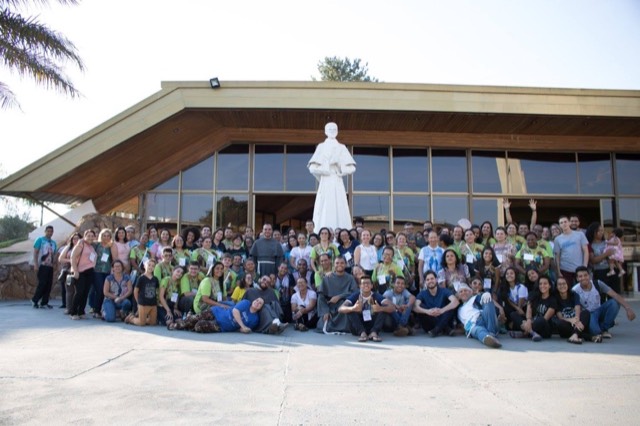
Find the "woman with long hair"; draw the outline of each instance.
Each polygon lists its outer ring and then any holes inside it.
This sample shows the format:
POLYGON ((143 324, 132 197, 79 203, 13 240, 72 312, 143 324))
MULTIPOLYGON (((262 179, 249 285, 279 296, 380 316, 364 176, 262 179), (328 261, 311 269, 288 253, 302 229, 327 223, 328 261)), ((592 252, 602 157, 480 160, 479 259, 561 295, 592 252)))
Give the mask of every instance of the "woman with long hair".
POLYGON ((478 275, 483 281, 483 287, 485 291, 489 291, 496 296, 500 283, 501 277, 499 268, 500 264, 494 251, 489 245, 483 249, 481 258, 476 271, 478 275))
POLYGON ((129 275, 131 268, 129 258, 131 249, 128 243, 128 241, 125 228, 119 225, 114 232, 114 238, 113 245, 115 246, 116 252, 114 259, 119 260, 122 262, 124 268, 124 272, 129 275))
POLYGON ((112 261, 117 257, 117 250, 112 241, 112 232, 106 228, 101 230, 98 236, 98 242, 94 242, 93 246, 96 253, 96 261, 94 267, 94 279, 89 294, 90 313, 96 318, 101 318, 101 310, 104 297, 103 286, 105 279, 111 272, 112 261))
POLYGON ((69 314, 69 310, 75 293, 75 285, 71 279, 68 286, 67 283, 67 278, 71 270, 71 257, 72 251, 75 246, 82 237, 82 236, 78 231, 71 234, 64 247, 61 249, 58 261, 60 265, 60 273, 58 277, 58 282, 61 288, 62 305, 59 307, 65 309, 65 314, 69 314))
POLYGON ((505 272, 498 296, 498 300, 501 306, 503 307, 507 321, 507 326, 511 329, 513 329, 513 322, 512 315, 515 313, 521 317, 525 317, 526 313, 526 305, 529 297, 529 293, 525 285, 518 282, 517 279, 517 272, 514 267, 508 267, 505 272))
POLYGON ((457 283, 469 283, 470 275, 467 264, 461 262, 454 249, 445 249, 442 258, 442 269, 437 274, 437 278, 438 284, 442 287, 447 288, 455 292, 458 287, 457 283))
POLYGON ((371 243, 371 232, 367 229, 363 229, 361 233, 361 242, 354 251, 354 257, 355 265, 360 266, 364 272, 364 275, 371 276, 378 263, 377 250, 371 243))
MULTIPOLYGON (((545 338, 550 338, 553 330, 552 319, 558 310, 556 298, 552 296, 551 291, 552 287, 549 278, 545 276, 541 276, 538 281, 536 289, 530 296, 527 306, 525 318, 519 315, 514 315, 514 328, 522 330, 524 337, 531 337, 534 342, 538 342, 545 338)), ((521 337, 517 332, 513 332, 512 337, 521 337)))
POLYGON ((93 245, 95 234, 94 230, 89 229, 84 232, 83 238, 74 246, 71 255, 71 272, 73 275, 76 289, 69 312, 71 319, 76 320, 83 319, 85 314, 85 309, 89 292, 89 289, 93 287, 94 275, 94 268, 97 260, 96 251, 93 245))
POLYGON ((232 306, 230 304, 224 303, 227 293, 224 287, 224 265, 220 262, 215 262, 210 268, 207 275, 200 283, 193 304, 193 308, 196 314, 200 314, 203 310, 208 309, 213 306, 219 306, 229 310, 232 306))
POLYGON ((334 260, 339 254, 337 246, 331 242, 331 234, 329 228, 323 227, 319 230, 320 242, 315 246, 312 249, 310 257, 311 259, 311 266, 313 271, 317 271, 320 269, 319 260, 319 256, 323 254, 327 254, 330 258, 332 265, 334 260))
POLYGON ((355 263, 355 257, 354 259, 355 250, 357 246, 357 242, 355 242, 353 237, 347 229, 342 229, 339 233, 337 238, 338 244, 338 249, 340 254, 345 258, 347 265, 346 272, 350 274, 352 273, 352 268, 355 263))
POLYGON ((579 298, 569 287, 568 283, 563 277, 559 277, 556 283, 556 297, 558 305, 558 309, 554 321, 554 325, 560 337, 567 339, 569 343, 580 344, 585 340, 590 339, 589 330, 590 314, 587 310, 582 308, 579 298))

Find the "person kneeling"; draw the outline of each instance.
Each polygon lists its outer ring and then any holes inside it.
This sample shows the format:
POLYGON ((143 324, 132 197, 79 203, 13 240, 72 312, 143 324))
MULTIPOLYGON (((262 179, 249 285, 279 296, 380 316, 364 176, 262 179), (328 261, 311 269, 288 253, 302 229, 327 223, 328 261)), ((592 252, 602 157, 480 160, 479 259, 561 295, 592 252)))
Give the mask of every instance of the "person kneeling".
POLYGON ((132 313, 125 318, 125 323, 142 326, 149 325, 157 325, 157 290, 159 286, 158 280, 153 274, 156 263, 155 259, 149 258, 145 265, 145 273, 138 278, 134 292, 134 297, 138 306, 138 317, 134 317, 132 313))
POLYGON ((365 275, 360 280, 360 291, 355 292, 348 297, 338 310, 339 313, 347 314, 350 331, 354 335, 359 336, 359 341, 363 342, 370 340, 381 343, 382 339, 378 336, 384 324, 387 315, 394 311, 394 306, 391 304, 378 293, 372 291, 373 285, 370 277, 365 275))
POLYGON ((458 297, 463 304, 458 310, 458 316, 468 336, 472 336, 487 346, 493 348, 500 348, 502 345, 496 337, 499 331, 496 310, 490 293, 486 293, 474 295, 466 283, 459 283, 456 289, 458 297))

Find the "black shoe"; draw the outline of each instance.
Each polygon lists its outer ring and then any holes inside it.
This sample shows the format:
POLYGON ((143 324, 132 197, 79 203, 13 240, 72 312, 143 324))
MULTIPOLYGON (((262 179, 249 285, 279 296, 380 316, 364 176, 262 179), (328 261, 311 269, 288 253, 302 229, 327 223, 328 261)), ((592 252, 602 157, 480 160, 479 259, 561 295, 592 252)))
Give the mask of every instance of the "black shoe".
POLYGON ((433 338, 434 338, 440 335, 441 334, 441 330, 437 328, 434 328, 428 332, 428 335, 433 338))
POLYGON ((37 302, 32 301, 32 307, 36 309, 38 309, 40 307, 37 302))
POLYGON ((53 309, 53 306, 49 304, 45 304, 47 305, 41 305, 41 308, 53 309))

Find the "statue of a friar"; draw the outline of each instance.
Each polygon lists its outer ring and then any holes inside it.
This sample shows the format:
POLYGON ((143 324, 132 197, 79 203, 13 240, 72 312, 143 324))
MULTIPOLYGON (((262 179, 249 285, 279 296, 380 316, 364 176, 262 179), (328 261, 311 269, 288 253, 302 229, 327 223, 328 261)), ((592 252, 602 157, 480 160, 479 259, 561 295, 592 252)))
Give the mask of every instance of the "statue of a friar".
POLYGON ((311 174, 313 174, 319 182, 314 208, 313 217, 316 232, 322 227, 329 227, 333 232, 336 228, 351 229, 352 223, 346 193, 342 177, 354 173, 356 169, 356 163, 346 147, 337 140, 338 128, 336 123, 331 122, 326 124, 325 131, 327 138, 317 146, 315 151, 307 166, 311 174))

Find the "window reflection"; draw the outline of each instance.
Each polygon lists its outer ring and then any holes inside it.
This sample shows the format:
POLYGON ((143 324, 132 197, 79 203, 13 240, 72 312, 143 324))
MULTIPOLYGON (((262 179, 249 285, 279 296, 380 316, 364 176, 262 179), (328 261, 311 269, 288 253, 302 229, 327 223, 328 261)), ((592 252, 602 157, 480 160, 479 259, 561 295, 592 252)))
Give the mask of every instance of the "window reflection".
POLYGON ((448 226, 453 226, 462 218, 468 218, 468 204, 467 197, 458 197, 436 196, 432 196, 433 204, 433 222, 439 224, 445 224, 448 226))
POLYGON ((353 176, 354 190, 359 191, 389 191, 389 152, 388 148, 371 148, 355 147, 353 156, 356 163, 356 172, 353 176))
POLYGON ((429 196, 407 196, 397 195, 393 197, 394 207, 394 222, 401 222, 402 225, 406 222, 422 222, 430 219, 429 204, 429 196))
POLYGON ((182 175, 182 190, 213 190, 213 157, 209 157, 198 164, 184 171, 182 175))
POLYGON ((151 192, 147 194, 146 207, 147 220, 155 222, 177 222, 178 218, 177 212, 178 198, 178 194, 161 194, 151 192))
POLYGON ((623 228, 625 232, 625 241, 638 241, 638 234, 640 234, 640 199, 619 199, 619 208, 620 224, 623 228))
POLYGON ((428 149, 401 149, 393 148, 393 186, 395 191, 420 192, 429 192, 428 179, 428 149))
POLYGON ((178 190, 179 182, 179 178, 177 174, 176 176, 175 176, 156 187, 154 190, 178 190))
POLYGON ((578 154, 578 168, 580 184, 580 194, 612 194, 612 179, 610 154, 578 154))
POLYGON ((472 204, 473 216, 472 223, 479 224, 485 221, 489 221, 493 224, 494 230, 498 223, 498 208, 499 208, 497 199, 473 199, 472 204))
POLYGON ((313 146, 304 146, 288 145, 286 157, 286 173, 285 182, 287 191, 316 191, 316 178, 307 170, 307 165, 313 154, 315 149, 313 146))
POLYGON ((216 199, 217 204, 216 227, 223 227, 229 224, 234 227, 237 228, 248 223, 248 196, 244 194, 226 194, 222 195, 218 195, 216 199))
POLYGON ((354 195, 353 200, 353 216, 359 216, 364 218, 367 225, 373 229, 387 226, 389 222, 389 195, 354 195))
POLYGON ((213 200, 212 194, 182 194, 181 211, 181 225, 207 225, 211 226, 212 222, 213 200))
POLYGON ((216 177, 218 190, 248 190, 249 150, 249 145, 232 145, 218 152, 217 173, 216 177))
POLYGON ((616 180, 619 194, 632 195, 640 195, 640 155, 628 154, 616 154, 616 168, 617 178, 616 180))
POLYGON ((575 154, 571 153, 533 153, 509 152, 508 167, 510 183, 510 192, 518 194, 538 194, 542 193, 557 194, 577 194, 577 178, 575 154))
POLYGON ((282 191, 284 188, 284 146, 260 145, 255 145, 254 170, 254 190, 259 191, 282 191))
POLYGON ((468 192, 466 151, 453 150, 432 150, 432 170, 433 192, 468 192))
POLYGON ((472 154, 472 166, 473 188, 473 192, 496 193, 500 193, 507 192, 505 175, 506 169, 506 161, 504 152, 490 152, 474 151, 472 154))

